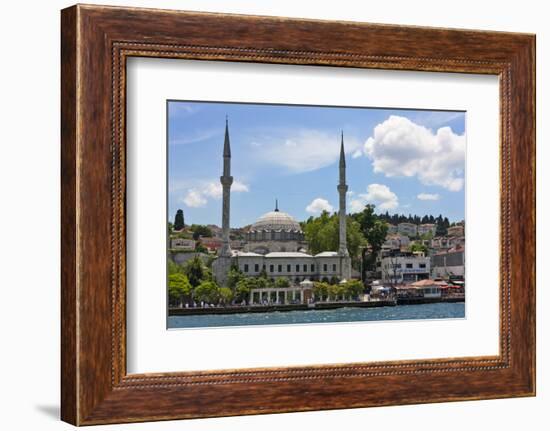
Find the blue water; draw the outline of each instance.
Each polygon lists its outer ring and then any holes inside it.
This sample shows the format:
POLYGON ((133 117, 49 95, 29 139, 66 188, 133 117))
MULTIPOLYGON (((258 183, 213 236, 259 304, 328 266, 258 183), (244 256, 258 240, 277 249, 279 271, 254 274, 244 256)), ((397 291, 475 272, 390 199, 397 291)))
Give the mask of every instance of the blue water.
POLYGON ((236 314, 214 315, 172 316, 168 317, 168 328, 191 328, 237 326, 260 325, 276 325, 345 322, 395 320, 465 318, 465 303, 439 303, 373 308, 342 308, 330 310, 312 310, 258 313, 242 313, 236 314))

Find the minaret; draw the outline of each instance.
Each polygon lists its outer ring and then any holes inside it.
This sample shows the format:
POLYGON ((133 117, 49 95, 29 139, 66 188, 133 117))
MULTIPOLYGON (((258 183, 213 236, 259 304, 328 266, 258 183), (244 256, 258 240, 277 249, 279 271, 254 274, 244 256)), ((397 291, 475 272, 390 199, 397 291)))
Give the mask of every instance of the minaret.
POLYGON ((339 195, 339 251, 338 253, 341 258, 341 279, 349 280, 351 277, 351 261, 348 249, 347 248, 346 223, 346 194, 348 190, 348 187, 346 183, 346 167, 344 147, 343 132, 342 130, 341 139, 340 155, 339 164, 339 182, 337 188, 339 195))
POLYGON ((231 257, 230 238, 230 189, 233 182, 233 178, 231 175, 231 153, 228 126, 228 120, 226 115, 225 136, 223 154, 223 175, 219 178, 223 189, 222 200, 223 198, 222 209, 222 245, 219 256, 226 257, 231 257))

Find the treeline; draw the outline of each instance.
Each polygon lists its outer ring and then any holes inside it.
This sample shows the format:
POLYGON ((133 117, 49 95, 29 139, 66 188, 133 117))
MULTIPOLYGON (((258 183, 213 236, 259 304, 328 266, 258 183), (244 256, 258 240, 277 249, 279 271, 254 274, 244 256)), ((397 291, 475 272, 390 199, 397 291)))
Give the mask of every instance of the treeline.
POLYGON ((190 305, 213 304, 229 304, 233 299, 234 293, 230 288, 218 286, 214 280, 210 268, 198 255, 184 264, 180 265, 168 259, 168 290, 170 306, 183 307, 184 302, 190 305))
POLYGON ((435 217, 432 215, 425 215, 421 217, 417 215, 413 215, 395 214, 390 215, 389 212, 378 214, 378 218, 388 223, 395 225, 402 223, 425 224, 433 224, 440 225, 447 228, 451 225, 448 218, 441 215, 435 217))

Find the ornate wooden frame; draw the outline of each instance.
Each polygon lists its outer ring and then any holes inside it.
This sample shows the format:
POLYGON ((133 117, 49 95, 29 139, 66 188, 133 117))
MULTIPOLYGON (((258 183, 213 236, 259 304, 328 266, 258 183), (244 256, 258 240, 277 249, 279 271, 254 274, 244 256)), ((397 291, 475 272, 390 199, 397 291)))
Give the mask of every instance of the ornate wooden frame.
POLYGON ((61 419, 77 425, 360 407, 535 395, 535 35, 263 17, 78 5, 62 11, 61 41, 62 51, 62 152, 62 342, 61 419), (493 357, 446 358, 433 360, 345 364, 301 367, 127 375, 125 364, 125 67, 127 57, 136 56, 389 69, 493 74, 500 76, 501 136, 501 206, 500 355, 493 357))

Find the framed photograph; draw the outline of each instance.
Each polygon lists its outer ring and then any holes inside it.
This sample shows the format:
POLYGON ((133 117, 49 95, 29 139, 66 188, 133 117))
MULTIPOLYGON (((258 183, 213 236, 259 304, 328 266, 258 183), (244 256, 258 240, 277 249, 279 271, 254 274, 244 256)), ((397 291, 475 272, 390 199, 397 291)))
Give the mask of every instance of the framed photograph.
POLYGON ((82 5, 62 10, 62 156, 62 420, 82 425, 529 396, 535 395, 535 43, 534 35, 82 5))

